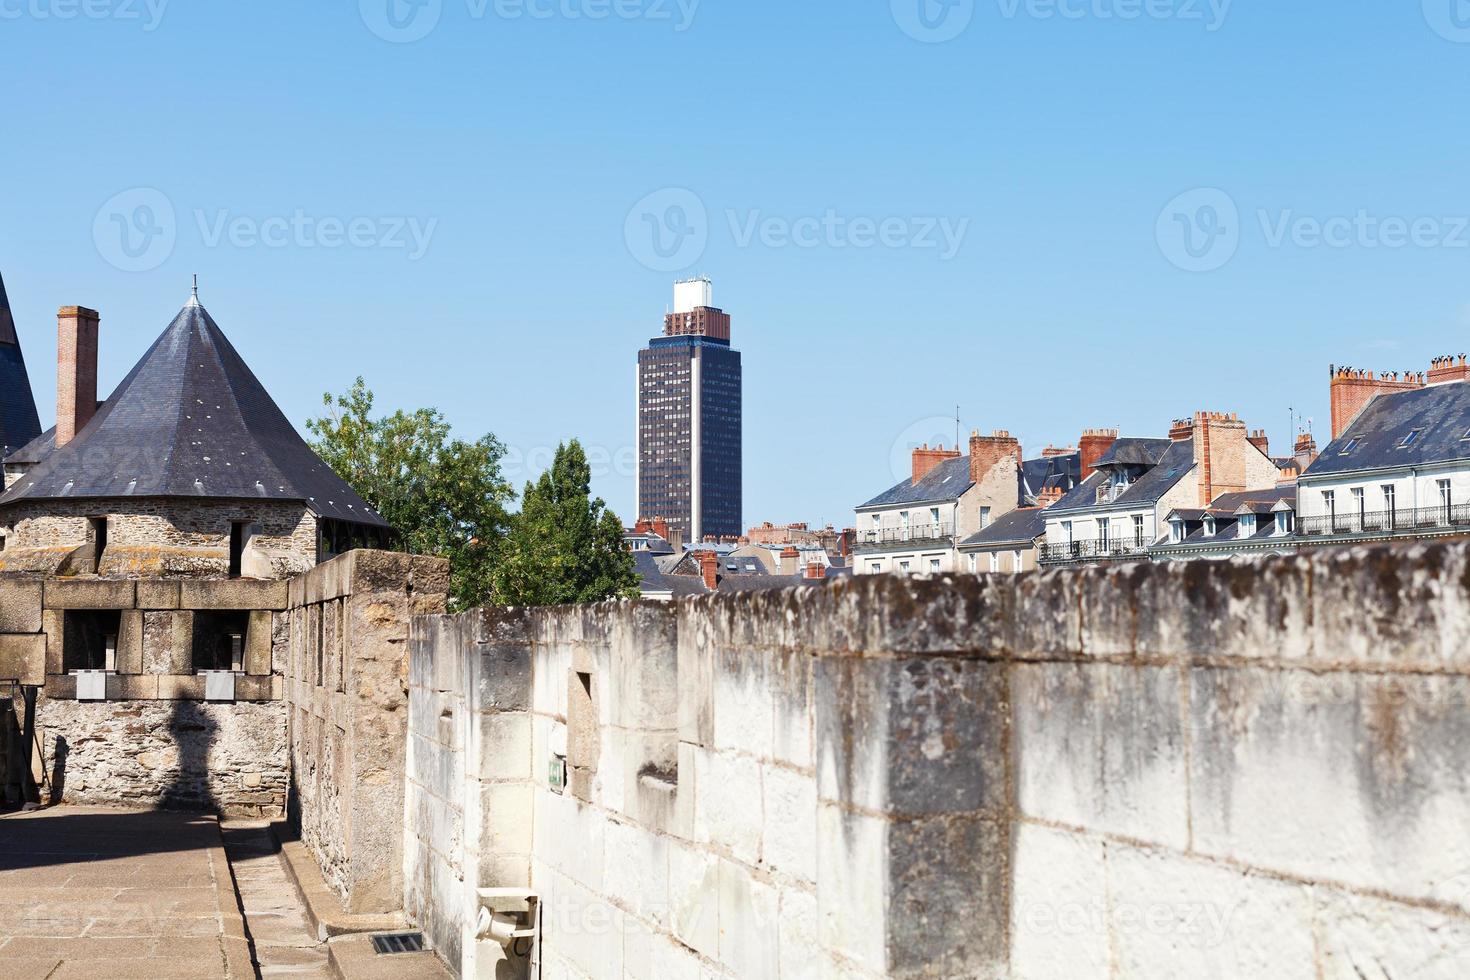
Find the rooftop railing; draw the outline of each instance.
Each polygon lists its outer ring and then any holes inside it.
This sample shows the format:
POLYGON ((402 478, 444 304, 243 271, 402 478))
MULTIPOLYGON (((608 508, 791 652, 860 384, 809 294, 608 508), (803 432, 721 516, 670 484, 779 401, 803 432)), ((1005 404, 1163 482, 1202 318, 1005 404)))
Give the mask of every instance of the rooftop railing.
POLYGON ((942 522, 940 523, 915 524, 905 527, 892 527, 876 528, 860 531, 858 535, 857 544, 873 547, 914 542, 944 541, 951 540, 954 535, 953 523, 942 522))
POLYGON ((1297 518, 1297 534, 1301 536, 1323 536, 1374 533, 1405 534, 1461 528, 1470 529, 1470 503, 1426 508, 1355 512, 1297 518))
POLYGON ((1066 543, 1047 544, 1043 546, 1041 559, 1043 563, 1057 563, 1134 558, 1147 555, 1148 543, 1139 544, 1136 539, 1111 539, 1077 541, 1066 543))

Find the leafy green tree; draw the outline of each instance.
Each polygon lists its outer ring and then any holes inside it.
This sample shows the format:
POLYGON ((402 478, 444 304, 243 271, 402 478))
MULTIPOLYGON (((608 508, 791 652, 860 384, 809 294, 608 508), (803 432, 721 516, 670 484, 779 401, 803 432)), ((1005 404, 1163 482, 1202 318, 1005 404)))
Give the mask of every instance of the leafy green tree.
POLYGON ((552 467, 537 480, 526 485, 519 514, 513 518, 494 576, 496 601, 510 605, 539 606, 601 601, 613 598, 637 598, 640 588, 633 557, 623 546, 623 525, 602 499, 590 497, 591 472, 583 449, 577 439, 558 447, 552 467))
POLYGON ((450 438, 450 427, 438 410, 425 408, 373 418, 374 396, 360 376, 345 395, 324 395, 325 415, 307 422, 314 450, 399 532, 399 547, 411 553, 447 557, 451 568, 450 604, 452 609, 466 609, 492 601, 493 571, 509 522, 507 507, 515 492, 500 470, 506 448, 491 434, 472 442, 450 438))

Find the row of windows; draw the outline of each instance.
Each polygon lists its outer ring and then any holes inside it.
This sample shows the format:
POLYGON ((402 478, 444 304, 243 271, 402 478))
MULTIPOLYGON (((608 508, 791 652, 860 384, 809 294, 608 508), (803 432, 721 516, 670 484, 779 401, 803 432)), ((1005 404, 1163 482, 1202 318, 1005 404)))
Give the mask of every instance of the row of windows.
MULTIPOLYGON (((1382 505, 1379 509, 1391 515, 1397 512, 1398 504, 1395 484, 1383 484, 1377 490, 1378 499, 1373 503, 1382 505)), ((1350 488, 1351 513, 1362 519, 1369 513, 1369 489, 1364 487, 1350 488)), ((1454 498, 1451 479, 1439 479, 1437 483, 1437 505, 1448 511, 1454 506, 1454 498)), ((1325 490, 1321 492, 1322 513, 1330 518, 1338 517, 1336 490, 1325 490)))

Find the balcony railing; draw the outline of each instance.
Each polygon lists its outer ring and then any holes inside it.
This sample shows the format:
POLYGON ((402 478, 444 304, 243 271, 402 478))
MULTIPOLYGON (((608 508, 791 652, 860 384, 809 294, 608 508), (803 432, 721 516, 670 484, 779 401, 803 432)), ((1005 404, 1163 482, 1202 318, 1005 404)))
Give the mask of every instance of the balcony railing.
POLYGON ((1417 532, 1470 527, 1470 503, 1428 508, 1346 513, 1297 518, 1297 534, 1303 536, 1320 536, 1374 533, 1409 534, 1417 532))
POLYGON ((875 547, 915 542, 944 541, 951 539, 954 534, 953 523, 940 523, 916 524, 905 527, 887 527, 859 531, 857 545, 875 547))
POLYGON ((1148 544, 1139 544, 1135 539, 1108 539, 1079 541, 1067 543, 1045 544, 1042 551, 1042 561, 1048 563, 1058 563, 1074 561, 1090 561, 1139 557, 1147 554, 1148 544))

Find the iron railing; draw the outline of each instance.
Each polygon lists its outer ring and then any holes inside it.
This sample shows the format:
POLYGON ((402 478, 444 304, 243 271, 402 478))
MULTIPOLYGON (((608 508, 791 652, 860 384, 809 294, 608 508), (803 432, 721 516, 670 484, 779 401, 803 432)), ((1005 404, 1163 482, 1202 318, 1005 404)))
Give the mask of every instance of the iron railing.
POLYGON ((1297 517, 1297 534, 1301 536, 1323 536, 1368 533, 1411 533, 1463 527, 1470 528, 1470 503, 1426 508, 1343 513, 1310 517, 1297 517))
POLYGON ((951 539, 954 534, 953 523, 939 523, 917 524, 904 527, 890 527, 870 529, 858 532, 858 545, 876 546, 914 542, 943 541, 951 539))
POLYGON ((1148 543, 1141 544, 1135 539, 1108 539, 1078 541, 1043 545, 1041 561, 1051 563, 1104 560, 1139 557, 1148 554, 1148 543))

